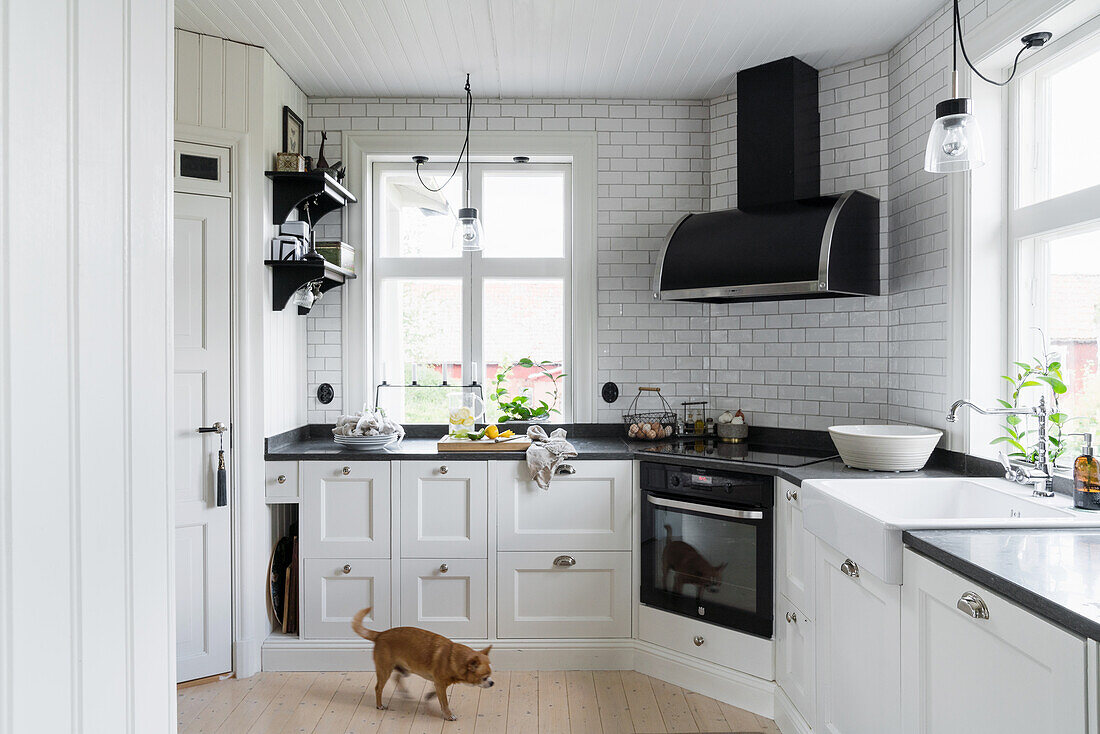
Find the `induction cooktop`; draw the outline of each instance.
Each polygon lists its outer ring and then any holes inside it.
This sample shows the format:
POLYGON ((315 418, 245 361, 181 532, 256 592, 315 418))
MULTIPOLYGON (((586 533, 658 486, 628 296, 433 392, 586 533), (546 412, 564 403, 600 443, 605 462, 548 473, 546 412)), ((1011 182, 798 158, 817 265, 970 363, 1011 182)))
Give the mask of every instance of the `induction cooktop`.
POLYGON ((644 453, 690 458, 703 458, 721 460, 739 463, 783 467, 799 467, 838 457, 834 451, 770 445, 759 443, 744 443, 734 444, 722 442, 714 438, 707 437, 697 439, 689 438, 658 442, 638 449, 644 453))

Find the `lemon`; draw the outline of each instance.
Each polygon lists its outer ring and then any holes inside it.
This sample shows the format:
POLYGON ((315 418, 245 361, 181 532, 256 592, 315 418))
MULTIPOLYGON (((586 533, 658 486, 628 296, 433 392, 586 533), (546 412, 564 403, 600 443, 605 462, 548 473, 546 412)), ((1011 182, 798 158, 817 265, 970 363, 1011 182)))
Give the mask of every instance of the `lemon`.
POLYGON ((499 434, 499 428, 495 425, 490 425, 486 428, 485 433, 486 437, 492 439, 496 439, 499 434))

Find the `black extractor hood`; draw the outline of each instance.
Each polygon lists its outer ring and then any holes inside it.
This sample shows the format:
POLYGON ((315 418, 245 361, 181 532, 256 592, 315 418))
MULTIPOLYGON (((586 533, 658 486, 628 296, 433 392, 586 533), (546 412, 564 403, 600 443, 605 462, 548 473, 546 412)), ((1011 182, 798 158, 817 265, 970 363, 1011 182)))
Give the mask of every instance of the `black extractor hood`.
POLYGON ((653 283, 655 299, 713 302, 754 301, 880 295, 880 200, 860 191, 820 197, 820 142, 817 70, 791 57, 737 73, 737 209, 684 215, 672 228, 657 261, 653 283))

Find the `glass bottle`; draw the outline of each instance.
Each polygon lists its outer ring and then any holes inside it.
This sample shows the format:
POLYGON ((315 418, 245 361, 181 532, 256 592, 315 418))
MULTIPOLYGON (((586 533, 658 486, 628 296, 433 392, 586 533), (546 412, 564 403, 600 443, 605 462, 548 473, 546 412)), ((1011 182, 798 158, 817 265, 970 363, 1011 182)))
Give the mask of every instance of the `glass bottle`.
POLYGON ((1093 451, 1091 434, 1085 433, 1082 454, 1075 460, 1073 473, 1074 485, 1074 506, 1079 509, 1100 510, 1100 465, 1094 455, 1093 451))

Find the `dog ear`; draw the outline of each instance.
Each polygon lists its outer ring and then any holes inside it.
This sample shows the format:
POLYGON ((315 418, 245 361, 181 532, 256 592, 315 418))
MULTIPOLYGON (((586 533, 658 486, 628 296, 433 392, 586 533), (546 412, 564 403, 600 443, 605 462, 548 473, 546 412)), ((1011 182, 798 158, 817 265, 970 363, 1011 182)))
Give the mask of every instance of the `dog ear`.
POLYGON ((489 646, 479 651, 478 652, 482 655, 488 656, 492 648, 492 645, 489 645, 489 646))

